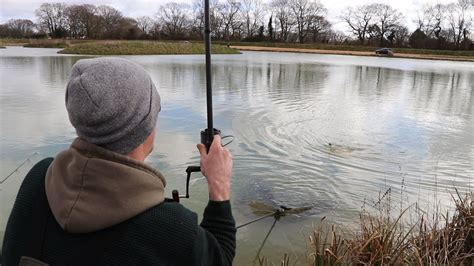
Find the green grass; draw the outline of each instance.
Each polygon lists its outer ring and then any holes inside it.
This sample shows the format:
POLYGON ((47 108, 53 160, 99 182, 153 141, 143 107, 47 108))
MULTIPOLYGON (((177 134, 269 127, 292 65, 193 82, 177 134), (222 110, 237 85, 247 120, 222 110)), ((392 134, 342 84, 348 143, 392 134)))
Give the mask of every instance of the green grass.
MULTIPOLYGON (((97 41, 95 42, 81 43, 72 45, 60 51, 61 54, 73 54, 96 55, 157 55, 169 54, 173 55, 184 54, 205 54, 205 49, 203 43, 177 42, 165 42, 143 41, 97 41)), ((219 45, 213 45, 212 53, 217 54, 239 54, 240 52, 234 49, 219 45)))
MULTIPOLYGON (((373 52, 377 47, 362 46, 342 45, 318 44, 307 44, 289 43, 267 42, 232 42, 230 43, 224 43, 226 44, 242 46, 252 46, 269 47, 288 48, 311 49, 333 50, 354 51, 360 51, 373 52)), ((464 57, 474 57, 474 51, 463 51, 441 50, 418 49, 404 48, 393 48, 394 52, 397 53, 415 54, 430 55, 457 56, 464 57)))

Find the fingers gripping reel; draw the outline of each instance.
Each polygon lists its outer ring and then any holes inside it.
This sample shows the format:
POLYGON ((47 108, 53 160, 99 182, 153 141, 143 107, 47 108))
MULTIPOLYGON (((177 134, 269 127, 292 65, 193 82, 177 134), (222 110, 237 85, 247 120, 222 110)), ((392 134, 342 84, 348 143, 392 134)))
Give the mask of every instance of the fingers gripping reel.
MULTIPOLYGON (((180 195, 178 190, 174 190, 172 191, 172 195, 173 201, 174 201, 179 203, 181 198, 184 198, 189 199, 190 197, 189 191, 189 187, 191 175, 192 173, 201 172, 201 170, 200 166, 189 166, 186 170, 187 177, 186 182, 186 194, 184 195, 180 195)), ((205 145, 206 146, 206 150, 209 151, 211 145, 214 137, 214 135, 220 135, 221 131, 217 129, 214 128, 214 134, 210 136, 208 135, 209 130, 207 129, 201 131, 201 143, 205 145)))

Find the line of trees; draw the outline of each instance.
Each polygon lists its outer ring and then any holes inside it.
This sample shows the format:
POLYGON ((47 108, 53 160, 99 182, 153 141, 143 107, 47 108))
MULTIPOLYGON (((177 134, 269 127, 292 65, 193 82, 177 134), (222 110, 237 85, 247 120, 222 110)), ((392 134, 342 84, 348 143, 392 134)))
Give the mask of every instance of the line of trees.
MULTIPOLYGON (((378 3, 345 8, 338 19, 347 26, 347 33, 334 30, 327 16, 328 10, 317 0, 270 0, 265 3, 261 0, 211 0, 211 25, 214 39, 225 41, 271 41, 280 42, 348 44, 379 46, 426 48, 437 49, 474 49, 470 36, 472 36, 474 9, 471 0, 454 0, 450 3, 426 5, 421 8, 415 21, 417 29, 411 33, 404 22, 405 18, 402 13, 389 5, 378 3)), ((37 23, 27 19, 14 19, 0 25, 0 37, 27 38, 43 37, 79 39, 171 39, 175 40, 194 39, 198 40, 202 39, 204 23, 203 0, 196 0, 191 4, 171 2, 159 7, 152 16, 145 16, 134 18, 124 16, 118 9, 105 5, 50 3, 43 3, 35 12, 37 23)))
POLYGON ((348 26, 353 36, 355 36, 360 44, 368 44, 384 46, 389 45, 397 47, 408 46, 415 48, 446 49, 472 49, 472 41, 470 37, 473 27, 473 4, 471 0, 456 0, 458 1, 446 4, 428 4, 423 6, 417 13, 417 17, 414 22, 418 28, 411 34, 403 22, 403 15, 397 10, 386 4, 372 4, 359 6, 354 8, 350 7, 346 8, 340 17, 348 26))

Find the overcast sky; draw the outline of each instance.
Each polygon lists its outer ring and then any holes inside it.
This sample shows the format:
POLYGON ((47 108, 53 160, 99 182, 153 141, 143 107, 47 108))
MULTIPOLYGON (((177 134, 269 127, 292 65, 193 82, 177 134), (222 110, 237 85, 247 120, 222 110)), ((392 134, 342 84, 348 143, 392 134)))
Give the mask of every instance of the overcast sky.
MULTIPOLYGON (((43 2, 63 2, 71 4, 76 4, 87 3, 96 5, 105 4, 115 7, 127 16, 133 17, 144 16, 144 15, 153 16, 156 12, 161 4, 168 2, 181 2, 192 3, 194 0, 176 0, 176 1, 162 0, 75 0, 0 0, 0 23, 3 23, 12 18, 26 18, 35 21, 34 10, 38 8, 43 2)), ((345 26, 337 18, 343 8, 347 6, 353 6, 363 4, 376 2, 389 4, 402 12, 405 17, 405 22, 412 31, 415 27, 412 20, 416 18, 416 10, 426 3, 448 3, 455 0, 320 0, 329 11, 329 20, 334 24, 336 29, 343 30, 345 26)))

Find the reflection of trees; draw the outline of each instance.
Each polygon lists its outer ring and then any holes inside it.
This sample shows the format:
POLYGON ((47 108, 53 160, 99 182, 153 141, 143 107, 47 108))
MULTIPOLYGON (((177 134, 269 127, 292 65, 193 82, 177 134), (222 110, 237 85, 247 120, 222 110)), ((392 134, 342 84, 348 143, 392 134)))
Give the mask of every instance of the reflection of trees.
POLYGON ((470 84, 472 84, 472 76, 461 72, 456 72, 444 74, 436 74, 429 72, 414 72, 413 77, 411 92, 413 99, 414 109, 424 112, 435 112, 447 115, 470 114, 472 110, 472 94, 473 92, 470 84))
MULTIPOLYGON (((245 63, 235 62, 231 64, 219 62, 215 62, 213 66, 213 92, 216 94, 238 96, 243 99, 270 94, 270 98, 278 99, 289 95, 295 99, 300 99, 316 92, 322 88, 319 84, 324 83, 328 75, 327 70, 328 66, 322 65, 286 64, 268 62, 262 63, 245 63)), ((205 98, 205 64, 170 63, 172 64, 154 65, 145 65, 146 68, 156 81, 159 90, 165 90, 173 93, 186 94, 190 93, 195 98, 205 98)))
POLYGON ((300 63, 296 64, 273 65, 273 73, 279 75, 273 78, 275 80, 274 85, 270 88, 274 93, 277 92, 280 96, 286 94, 292 97, 292 98, 301 99, 314 96, 316 93, 320 92, 328 77, 329 73, 329 66, 322 64, 303 64, 300 63))
POLYGON ((40 75, 39 76, 42 82, 49 85, 56 84, 67 84, 72 67, 78 60, 82 59, 82 57, 64 57, 53 56, 49 57, 43 57, 37 58, 39 65, 39 71, 40 75))
POLYGON ((376 67, 359 66, 355 66, 353 74, 353 81, 349 81, 355 91, 358 91, 359 95, 363 96, 372 97, 388 97, 392 92, 394 90, 400 89, 401 79, 404 75, 404 72, 400 70, 376 67))
MULTIPOLYGON (((474 79, 474 75, 462 72, 440 73, 413 71, 365 66, 353 66, 335 67, 330 65, 309 63, 290 63, 267 60, 260 62, 256 60, 233 61, 215 60, 213 67, 213 86, 215 95, 225 96, 224 100, 232 98, 247 103, 252 99, 265 100, 286 104, 304 104, 324 93, 330 92, 328 97, 338 97, 344 95, 352 95, 361 99, 361 103, 376 107, 381 103, 400 105, 404 105, 407 111, 423 116, 430 112, 437 117, 440 113, 454 115, 472 113, 472 91, 469 86, 474 79)), ((146 65, 147 70, 152 74, 160 91, 168 92, 174 96, 197 99, 204 102, 205 96, 205 65, 200 61, 191 60, 186 62, 174 61, 167 63, 146 65)))

